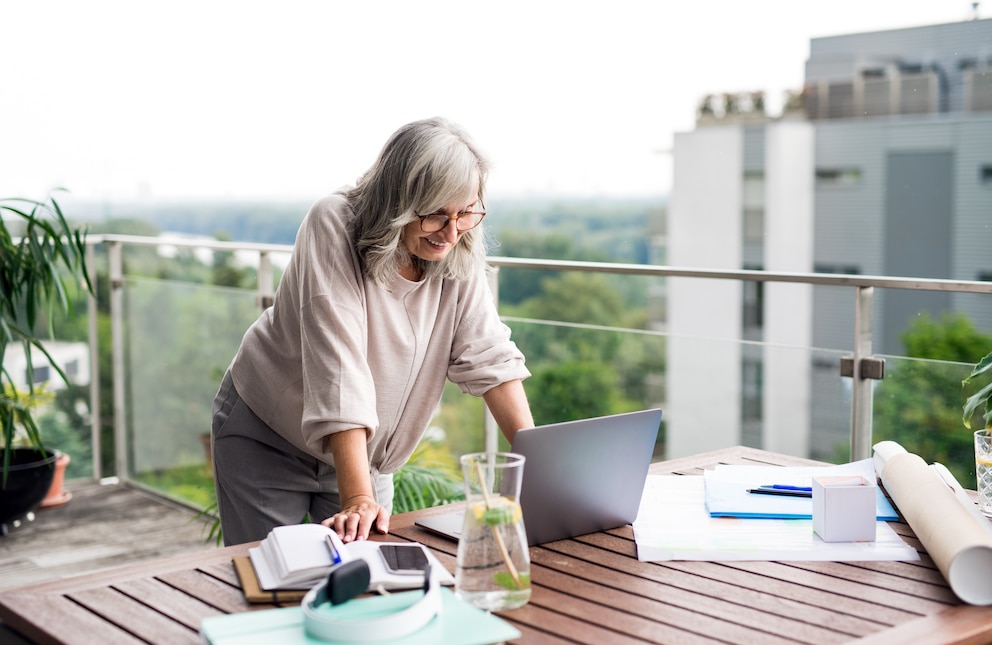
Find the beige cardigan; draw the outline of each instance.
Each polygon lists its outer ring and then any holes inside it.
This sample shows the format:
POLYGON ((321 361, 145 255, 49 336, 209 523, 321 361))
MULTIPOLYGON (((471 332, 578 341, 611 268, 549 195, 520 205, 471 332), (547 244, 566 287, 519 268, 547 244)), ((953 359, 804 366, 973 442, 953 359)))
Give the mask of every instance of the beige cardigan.
POLYGON ((335 194, 316 202, 302 223, 290 261, 277 290, 274 306, 264 312, 246 333, 230 370, 241 399, 270 427, 300 449, 332 465, 331 455, 321 452, 325 435, 357 427, 367 428, 371 475, 393 473, 406 462, 426 429, 440 400, 446 376, 466 392, 478 396, 501 383, 529 376, 522 355, 510 338, 510 331, 499 319, 483 267, 470 280, 426 280, 414 283, 397 276, 388 292, 363 275, 346 226, 353 213, 343 195, 335 194))

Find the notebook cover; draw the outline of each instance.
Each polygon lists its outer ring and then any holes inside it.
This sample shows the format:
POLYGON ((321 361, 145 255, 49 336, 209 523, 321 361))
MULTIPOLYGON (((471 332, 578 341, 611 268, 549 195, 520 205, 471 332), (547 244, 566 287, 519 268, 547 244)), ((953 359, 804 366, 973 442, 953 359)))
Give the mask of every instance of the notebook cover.
POLYGON ((250 603, 265 603, 270 604, 294 602, 299 604, 307 590, 278 590, 268 591, 261 589, 249 556, 235 556, 233 560, 234 567, 242 587, 246 600, 250 603))

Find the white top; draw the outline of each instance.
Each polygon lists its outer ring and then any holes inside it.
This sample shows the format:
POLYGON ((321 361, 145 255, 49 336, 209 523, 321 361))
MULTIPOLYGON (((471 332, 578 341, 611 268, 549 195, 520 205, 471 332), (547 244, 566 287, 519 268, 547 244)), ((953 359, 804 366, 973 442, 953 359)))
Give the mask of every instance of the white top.
POLYGON ((505 324, 500 321, 483 266, 469 280, 429 279, 414 283, 397 275, 388 292, 362 274, 346 223, 355 216, 342 194, 334 194, 317 202, 302 222, 290 261, 278 287, 274 303, 247 331, 230 370, 239 395, 255 414, 289 442, 333 466, 331 454, 322 452, 324 436, 362 426, 369 432, 369 459, 373 474, 398 471, 416 447, 440 401, 446 376, 466 392, 478 396, 501 383, 530 376, 505 324))

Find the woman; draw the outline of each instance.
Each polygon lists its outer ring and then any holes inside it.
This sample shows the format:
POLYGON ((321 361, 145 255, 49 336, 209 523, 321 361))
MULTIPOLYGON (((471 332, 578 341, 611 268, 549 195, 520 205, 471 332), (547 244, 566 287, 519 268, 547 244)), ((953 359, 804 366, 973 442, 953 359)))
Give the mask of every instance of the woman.
POLYGON ((486 277, 484 235, 481 227, 487 164, 463 131, 440 118, 411 123, 396 131, 357 185, 317 201, 303 221, 273 304, 248 330, 215 399, 212 438, 215 482, 225 544, 264 539, 273 526, 298 523, 306 514, 335 530, 345 542, 367 538, 374 525, 380 533, 388 532, 393 473, 404 465, 422 436, 439 403, 446 377, 467 393, 483 397, 504 435, 511 440, 516 430, 534 426, 521 381, 529 375, 522 356, 498 317, 486 277))

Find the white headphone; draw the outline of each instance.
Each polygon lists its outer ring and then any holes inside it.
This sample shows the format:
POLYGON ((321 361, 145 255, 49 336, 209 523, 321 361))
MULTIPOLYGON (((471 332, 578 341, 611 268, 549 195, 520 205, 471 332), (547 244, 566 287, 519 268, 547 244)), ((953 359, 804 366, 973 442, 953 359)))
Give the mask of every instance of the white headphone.
POLYGON ((433 572, 429 563, 424 569, 424 595, 411 605, 392 614, 363 619, 335 618, 331 612, 317 612, 318 607, 329 600, 336 606, 365 591, 369 580, 368 565, 362 560, 356 560, 337 567, 331 571, 326 580, 308 591, 301 603, 304 619, 305 632, 312 637, 324 640, 367 642, 395 640, 413 633, 424 627, 441 612, 442 600, 438 575, 433 572))

